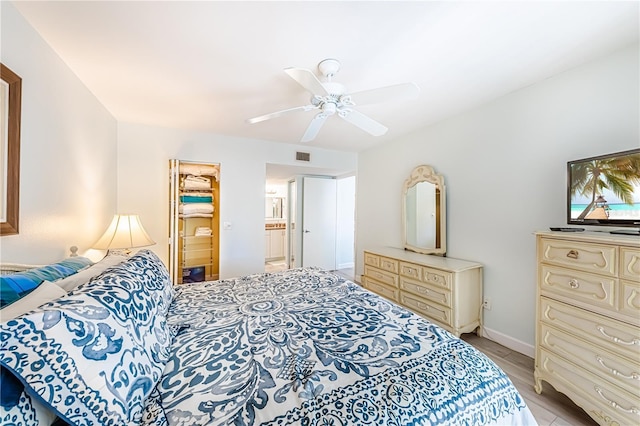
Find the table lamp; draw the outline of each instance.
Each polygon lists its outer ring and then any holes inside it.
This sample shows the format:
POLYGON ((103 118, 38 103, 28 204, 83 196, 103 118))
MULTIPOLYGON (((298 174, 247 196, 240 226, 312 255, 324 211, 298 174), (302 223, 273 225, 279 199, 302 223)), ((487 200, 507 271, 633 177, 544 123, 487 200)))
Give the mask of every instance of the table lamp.
POLYGON ((111 223, 100 239, 92 247, 98 249, 109 250, 116 249, 121 250, 127 254, 131 253, 131 248, 137 248, 156 244, 149 236, 143 227, 141 223, 138 215, 123 215, 115 214, 111 223))

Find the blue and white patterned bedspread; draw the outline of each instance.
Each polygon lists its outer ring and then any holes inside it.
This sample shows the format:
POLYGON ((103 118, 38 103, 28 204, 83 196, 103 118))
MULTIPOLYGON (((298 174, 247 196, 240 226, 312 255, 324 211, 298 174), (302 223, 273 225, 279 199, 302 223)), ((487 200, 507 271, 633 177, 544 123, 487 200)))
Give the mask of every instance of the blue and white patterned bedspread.
POLYGON ((505 425, 536 424, 524 401, 505 374, 489 359, 469 345, 437 326, 334 274, 315 268, 303 268, 272 274, 258 274, 239 278, 180 286, 168 314, 168 323, 182 326, 172 345, 173 354, 158 385, 155 402, 159 402, 170 425, 409 425, 505 425))

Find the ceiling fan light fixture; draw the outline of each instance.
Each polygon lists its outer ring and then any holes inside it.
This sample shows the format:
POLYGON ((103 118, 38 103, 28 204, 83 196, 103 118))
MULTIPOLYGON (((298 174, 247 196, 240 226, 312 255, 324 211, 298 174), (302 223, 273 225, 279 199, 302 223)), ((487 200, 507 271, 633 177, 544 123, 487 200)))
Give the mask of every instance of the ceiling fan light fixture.
POLYGON ((322 104, 321 109, 322 109, 322 113, 328 116, 333 115, 337 112, 337 107, 335 103, 330 102, 326 102, 322 104))
POLYGON ((335 59, 325 59, 318 64, 318 69, 327 81, 321 82, 313 72, 307 69, 291 67, 284 69, 287 74, 312 95, 309 105, 300 106, 267 114, 247 120, 251 124, 274 118, 296 111, 307 111, 316 110, 320 111, 311 121, 300 142, 309 142, 315 138, 328 117, 336 114, 344 120, 373 136, 380 136, 386 133, 388 128, 367 116, 351 108, 356 105, 365 105, 400 99, 410 99, 418 96, 419 88, 415 83, 407 83, 367 90, 354 93, 347 93, 343 85, 332 81, 332 77, 339 71, 341 66, 339 61, 335 59))

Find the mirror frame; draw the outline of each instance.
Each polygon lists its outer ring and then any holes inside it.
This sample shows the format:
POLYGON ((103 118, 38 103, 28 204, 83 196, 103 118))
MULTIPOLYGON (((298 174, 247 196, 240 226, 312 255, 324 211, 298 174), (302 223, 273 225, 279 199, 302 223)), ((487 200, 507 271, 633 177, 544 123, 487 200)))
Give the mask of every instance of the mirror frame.
POLYGON ((16 74, 3 64, 0 63, 0 75, 2 80, 8 87, 8 92, 6 102, 7 107, 6 138, 3 135, 0 149, 5 150, 7 156, 6 161, 6 167, 2 171, 6 186, 6 193, 2 201, 6 209, 6 216, 5 220, 0 222, 0 236, 13 235, 18 234, 19 214, 20 137, 21 117, 21 103, 22 79, 16 74))
POLYGON ((404 249, 415 252, 425 254, 434 254, 444 256, 446 255, 446 194, 443 176, 436 173, 433 167, 426 165, 419 165, 412 170, 409 178, 404 181, 402 196, 402 236, 404 249), (421 182, 426 182, 434 184, 439 192, 440 228, 439 226, 440 248, 429 248, 413 246, 407 243, 406 202, 406 198, 408 189, 421 182))

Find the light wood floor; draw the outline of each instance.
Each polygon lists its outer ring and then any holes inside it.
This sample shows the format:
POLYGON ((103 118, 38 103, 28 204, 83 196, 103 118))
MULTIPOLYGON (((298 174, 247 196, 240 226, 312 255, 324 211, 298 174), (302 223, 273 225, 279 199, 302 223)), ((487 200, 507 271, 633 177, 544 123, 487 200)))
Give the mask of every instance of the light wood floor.
POLYGON ((354 273, 354 269, 352 268, 348 268, 346 269, 339 269, 332 272, 334 272, 353 282, 359 283, 359 282, 355 280, 354 273))

